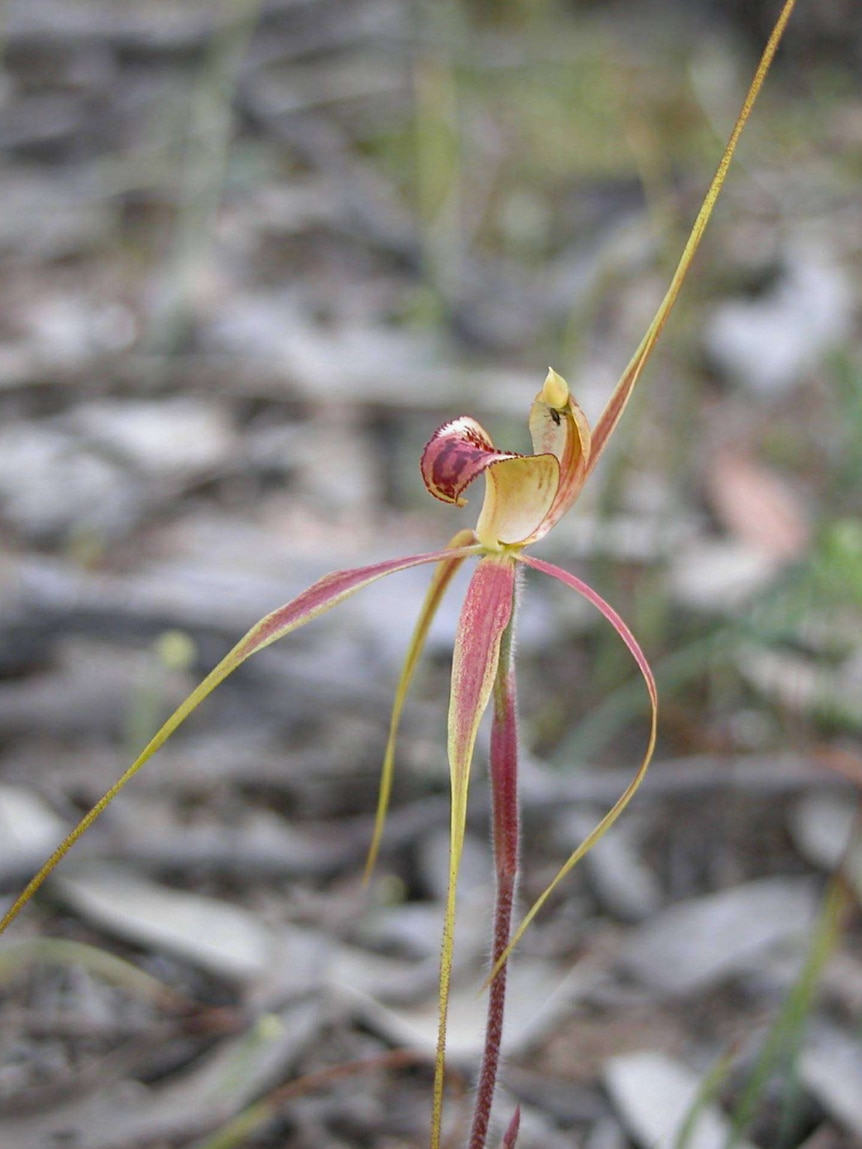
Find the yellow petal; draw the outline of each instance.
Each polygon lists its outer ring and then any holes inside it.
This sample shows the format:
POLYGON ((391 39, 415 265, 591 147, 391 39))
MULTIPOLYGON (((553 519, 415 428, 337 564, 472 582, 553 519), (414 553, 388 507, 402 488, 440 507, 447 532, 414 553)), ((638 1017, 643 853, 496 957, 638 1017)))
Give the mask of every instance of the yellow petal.
POLYGON ((514 457, 495 463, 486 472, 486 494, 476 531, 479 541, 490 550, 498 550, 503 545, 521 544, 532 539, 552 508, 560 484, 560 467, 556 458, 551 454, 514 457))

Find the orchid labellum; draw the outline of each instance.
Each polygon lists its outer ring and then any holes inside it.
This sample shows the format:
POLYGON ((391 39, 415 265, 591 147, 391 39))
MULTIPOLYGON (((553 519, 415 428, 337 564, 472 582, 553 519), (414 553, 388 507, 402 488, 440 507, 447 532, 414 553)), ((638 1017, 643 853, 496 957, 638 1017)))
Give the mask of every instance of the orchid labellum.
MULTIPOLYGON (((395 740, 405 698, 434 614, 454 574, 467 559, 479 558, 465 597, 455 640, 448 725, 448 750, 451 792, 451 835, 449 885, 443 931, 438 1038, 432 1120, 432 1149, 440 1145, 447 1015, 455 933, 456 888, 464 841, 474 747, 481 719, 493 699, 490 766, 497 887, 487 1033, 469 1144, 471 1149, 484 1149, 500 1051, 507 956, 555 886, 618 817, 643 779, 656 738, 657 694, 649 664, 628 627, 610 605, 575 575, 528 553, 570 509, 603 452, 670 313, 719 194, 740 135, 769 68, 795 0, 786 0, 664 299, 593 429, 561 376, 550 370, 529 411, 533 453, 525 456, 497 449, 480 424, 467 415, 446 423, 433 434, 421 457, 421 472, 431 494, 447 503, 461 505, 465 489, 481 475, 485 478, 485 496, 475 530, 460 531, 444 549, 329 574, 287 604, 265 617, 237 644, 159 730, 132 765, 62 843, 0 921, 1 933, 80 837, 117 794, 203 700, 247 658, 334 607, 355 592, 393 573, 426 564, 436 567, 414 631, 396 694, 382 774, 376 822, 367 868, 369 873, 378 851, 392 784, 395 740), (561 869, 512 935, 511 927, 518 862, 517 736, 513 636, 519 570, 529 568, 557 579, 589 601, 611 623, 631 653, 644 680, 651 705, 651 727, 645 755, 629 786, 561 869)), ((502 1143, 513 1148, 518 1130, 516 1110, 502 1143)))

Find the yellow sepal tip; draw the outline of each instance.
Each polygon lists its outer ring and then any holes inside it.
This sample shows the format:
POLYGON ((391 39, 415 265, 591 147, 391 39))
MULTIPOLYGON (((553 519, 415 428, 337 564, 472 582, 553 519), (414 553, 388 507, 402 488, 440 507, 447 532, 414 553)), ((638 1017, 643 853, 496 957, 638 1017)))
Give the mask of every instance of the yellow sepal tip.
POLYGON ((551 368, 549 368, 541 393, 541 400, 553 408, 559 410, 565 408, 569 400, 569 386, 564 378, 551 368))

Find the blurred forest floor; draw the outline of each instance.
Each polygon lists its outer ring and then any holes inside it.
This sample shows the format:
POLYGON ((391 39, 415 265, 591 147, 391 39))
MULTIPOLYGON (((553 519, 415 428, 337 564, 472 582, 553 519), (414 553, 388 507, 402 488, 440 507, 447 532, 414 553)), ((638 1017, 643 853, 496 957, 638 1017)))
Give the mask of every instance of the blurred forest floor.
MULTIPOLYGON (((163 718, 253 621, 329 570, 437 548, 474 517, 430 501, 416 467, 423 443, 443 419, 472 413, 507 447, 524 450, 528 407, 552 363, 594 419, 642 334, 671 274, 778 5, 733 3, 483 4, 452 0, 10 0, 3 8, 0 150, 0 883, 9 900, 86 808, 112 783, 163 718)), ((641 793, 618 827, 562 886, 523 940, 513 971, 500 1118, 523 1105, 521 1149, 682 1146, 689 1116, 697 1148, 844 1149, 862 1145, 862 860, 857 813, 862 774, 862 109, 858 5, 801 1, 681 301, 603 466, 542 553, 588 579, 626 618, 655 666, 662 702, 659 753, 641 793)), ((457 587, 445 602, 405 717, 394 803, 376 876, 361 887, 394 680, 428 576, 402 573, 259 656, 228 681, 109 809, 24 914, 0 948, 0 1144, 11 1149, 397 1149, 423 1145, 427 1136, 448 819, 445 716, 457 587)), ((522 903, 527 906, 630 779, 646 739, 646 698, 622 644, 582 603, 530 579, 524 597, 519 644, 525 833, 522 903)), ((452 1145, 461 1144, 481 1038, 490 872, 482 747, 471 802, 450 1039, 452 1145)))

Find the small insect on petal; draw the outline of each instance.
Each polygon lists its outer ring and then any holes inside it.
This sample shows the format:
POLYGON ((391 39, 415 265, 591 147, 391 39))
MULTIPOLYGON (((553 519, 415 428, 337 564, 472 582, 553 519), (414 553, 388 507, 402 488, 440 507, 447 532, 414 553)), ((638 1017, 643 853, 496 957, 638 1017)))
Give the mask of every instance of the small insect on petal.
POLYGON ((578 497, 586 475, 591 446, 590 426, 585 414, 571 395, 566 379, 550 368, 542 388, 534 400, 529 417, 529 425, 535 455, 551 454, 557 459, 559 466, 559 480, 553 500, 542 520, 535 528, 531 542, 544 536, 567 511, 578 497))

